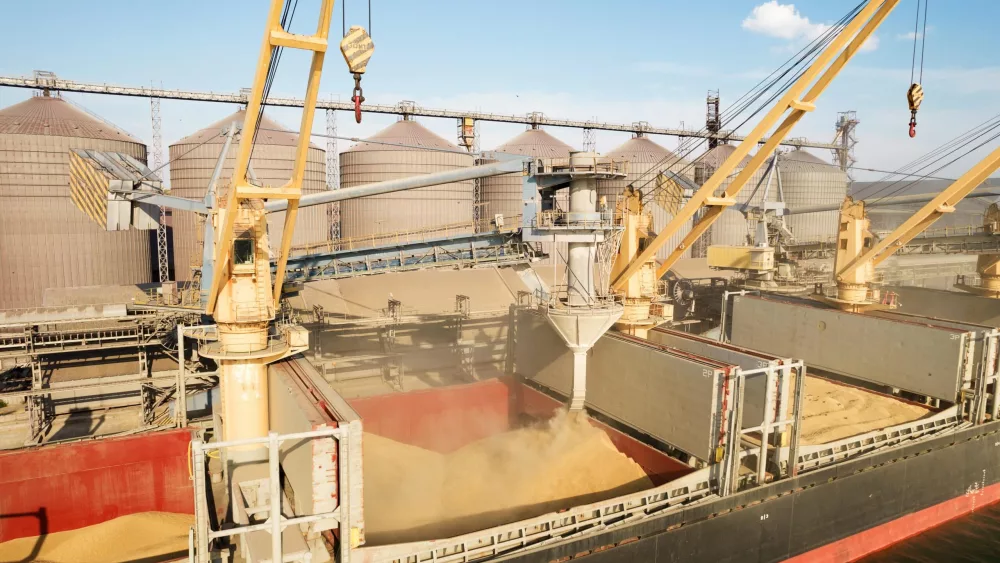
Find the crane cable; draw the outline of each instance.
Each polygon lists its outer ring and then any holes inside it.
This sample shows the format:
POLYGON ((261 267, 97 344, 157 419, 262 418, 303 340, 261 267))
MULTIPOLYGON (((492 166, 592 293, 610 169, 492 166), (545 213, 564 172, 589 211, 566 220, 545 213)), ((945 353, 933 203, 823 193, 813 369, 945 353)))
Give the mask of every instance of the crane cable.
MULTIPOLYGON (((823 33, 801 49, 753 87, 722 114, 721 125, 726 126, 733 122, 771 91, 776 90, 732 130, 740 128, 768 107, 800 78, 820 53, 861 10, 864 5, 863 1, 857 5, 823 33)), ((701 139, 682 154, 665 156, 630 184, 633 187, 648 174, 659 171, 664 164, 682 161, 705 143, 707 139, 701 139)), ((703 153, 686 164, 677 174, 684 174, 700 162, 707 153, 703 153)), ((640 185, 639 189, 644 188, 657 179, 658 173, 640 185)), ((642 193, 643 201, 652 198, 658 190, 642 193)), ((707 127, 698 132, 707 132, 707 127)))
MULTIPOLYGON (((261 103, 256 118, 254 132, 251 142, 250 160, 252 160, 258 135, 264 112, 279 64, 283 50, 282 46, 273 46, 271 52, 271 56, 265 81, 261 103)), ((282 12, 280 23, 282 30, 288 32, 292 24, 297 6, 298 0, 285 0, 282 12)))
MULTIPOLYGON (((898 168, 893 172, 888 172, 875 183, 885 182, 894 176, 902 176, 913 177, 920 176, 920 172, 936 162, 957 151, 977 138, 981 136, 988 130, 992 130, 1000 120, 999 113, 950 140, 920 156, 908 163, 898 168)), ((880 187, 872 193, 864 195, 864 199, 870 199, 901 183, 905 179, 901 178, 880 187)), ((909 186, 903 186, 882 197, 887 197, 898 193, 909 186)))
MULTIPOLYGON (((808 66, 817 57, 820 50, 829 44, 843 26, 861 10, 863 2, 849 12, 825 32, 804 47, 756 85, 723 113, 722 125, 729 125, 773 89, 791 72, 804 63, 808 66)), ((764 103, 759 105, 736 129, 740 127, 762 111, 775 99, 783 93, 801 76, 806 69, 802 68, 778 87, 778 92, 774 94, 764 103)), ((647 174, 653 171, 658 171, 661 166, 671 160, 676 161, 683 160, 705 143, 703 139, 679 156, 667 156, 662 159, 633 182, 633 186, 647 174)), ((688 163, 677 173, 682 174, 688 171, 705 157, 704 153, 688 163)), ((643 200, 655 195, 656 189, 648 193, 643 192, 643 200)), ((655 176, 638 187, 642 189, 655 180, 655 176)), ((702 130, 707 132, 707 128, 702 130)))
MULTIPOLYGON (((1000 116, 996 116, 955 139, 929 153, 933 160, 928 159, 917 159, 922 161, 928 160, 928 162, 913 172, 935 175, 940 171, 988 144, 1000 137, 1000 116), (926 170, 963 150, 958 156, 926 172, 926 170), (977 144, 967 149, 972 142, 977 144)), ((916 184, 920 179, 918 178, 907 183, 876 199, 872 203, 878 202, 897 194, 916 184)), ((890 187, 900 184, 902 179, 883 187, 866 197, 866 201, 890 187)))
POLYGON ((923 0, 923 28, 921 32, 920 27, 921 1, 917 0, 917 9, 913 34, 914 40, 911 62, 911 84, 907 92, 908 105, 911 112, 911 118, 909 124, 909 137, 914 138, 916 134, 916 115, 924 96, 922 82, 926 41, 927 19, 927 6, 928 0, 923 0), (920 45, 920 66, 919 77, 916 77, 916 58, 918 41, 920 45))

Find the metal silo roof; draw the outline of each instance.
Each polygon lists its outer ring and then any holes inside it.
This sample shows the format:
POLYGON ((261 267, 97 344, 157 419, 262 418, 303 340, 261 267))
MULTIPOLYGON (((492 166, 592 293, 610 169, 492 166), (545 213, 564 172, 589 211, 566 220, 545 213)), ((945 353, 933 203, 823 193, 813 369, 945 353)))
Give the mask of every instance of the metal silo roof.
POLYGON ((531 128, 495 148, 495 151, 510 154, 514 154, 539 158, 567 158, 570 152, 574 150, 571 146, 554 137, 544 130, 531 128))
POLYGON ((780 155, 779 157, 780 167, 790 170, 795 170, 838 169, 834 165, 825 161, 802 149, 797 149, 780 155))
MULTIPOLYGON (((473 232, 474 183, 470 180, 398 192, 352 199, 341 202, 341 236, 352 245, 377 245, 388 241, 379 237, 392 233, 419 231, 437 236, 473 232)), ((405 119, 394 123, 363 141, 359 142, 340 155, 340 175, 342 188, 472 166, 474 157, 414 121, 405 119), (368 141, 380 141, 394 144, 387 145, 368 141)))
MULTIPOLYGON (((605 197, 610 209, 614 209, 619 195, 630 184, 649 193, 655 190, 657 174, 662 171, 669 170, 689 178, 693 177, 694 167, 686 160, 646 137, 640 135, 632 138, 616 148, 608 152, 605 156, 628 161, 629 165, 627 175, 625 179, 597 180, 598 195, 605 197)), ((672 215, 657 204, 651 203, 649 207, 653 217, 653 228, 657 233, 671 220, 672 215)), ((657 253, 657 258, 664 259, 690 230, 690 222, 681 228, 657 253)))
POLYGON ((22 102, 0 110, 0 134, 42 135, 120 141, 142 144, 141 141, 113 125, 91 115, 60 97, 44 96, 36 96, 22 102))
MULTIPOLYGON (((204 128, 173 143, 170 145, 199 144, 203 142, 207 145, 224 143, 225 136, 220 133, 235 121, 241 128, 245 118, 245 110, 241 109, 224 118, 219 120, 204 128)), ((289 146, 295 146, 298 141, 298 134, 277 122, 263 115, 260 122, 256 142, 268 145, 289 146)), ((309 143, 312 148, 321 148, 313 143, 309 143)))
POLYGON ((383 129, 370 137, 369 140, 408 145, 404 147, 374 143, 362 141, 355 144, 344 152, 366 151, 391 151, 418 150, 418 147, 437 149, 459 150, 458 147, 432 132, 414 120, 401 120, 383 129))
MULTIPOLYGON (((627 160, 633 163, 647 163, 652 165, 664 160, 662 167, 666 170, 668 166, 679 171, 677 164, 687 165, 688 161, 683 159, 668 149, 643 136, 636 136, 608 152, 605 156, 627 160)), ((692 171, 684 171, 688 176, 692 171)))

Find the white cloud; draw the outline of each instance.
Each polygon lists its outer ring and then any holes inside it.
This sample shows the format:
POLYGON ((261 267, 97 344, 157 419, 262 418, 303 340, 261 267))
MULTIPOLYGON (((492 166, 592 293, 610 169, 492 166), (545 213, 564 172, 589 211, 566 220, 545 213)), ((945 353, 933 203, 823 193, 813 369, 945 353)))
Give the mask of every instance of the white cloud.
MULTIPOLYGON (((831 26, 825 23, 813 22, 797 10, 794 4, 781 4, 776 0, 770 0, 753 8, 752 12, 741 24, 744 29, 751 32, 788 41, 788 45, 778 50, 796 52, 802 44, 813 40, 830 30, 831 26)), ((860 52, 871 52, 877 50, 879 43, 879 38, 873 34, 861 47, 860 52)))
MULTIPOLYGON (((916 39, 921 39, 925 36, 923 32, 918 32, 913 31, 905 33, 896 34, 896 40, 912 41, 916 39)), ((931 33, 933 29, 933 26, 928 26, 925 33, 931 33)))
POLYGON ((830 26, 820 23, 813 23, 806 17, 801 15, 793 4, 779 4, 777 0, 770 0, 753 8, 749 17, 743 20, 742 27, 748 31, 782 39, 791 40, 803 39, 812 40, 828 30, 830 26))

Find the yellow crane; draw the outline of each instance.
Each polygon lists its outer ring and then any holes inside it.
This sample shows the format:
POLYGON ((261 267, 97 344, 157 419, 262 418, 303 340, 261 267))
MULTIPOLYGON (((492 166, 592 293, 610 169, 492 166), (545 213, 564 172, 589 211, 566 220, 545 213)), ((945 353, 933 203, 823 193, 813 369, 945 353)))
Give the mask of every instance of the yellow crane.
MULTIPOLYGON (((818 98, 866 41, 898 4, 900 0, 870 0, 843 28, 790 87, 710 178, 701 186, 658 234, 647 242, 642 250, 629 257, 627 265, 617 270, 611 285, 614 291, 624 293, 627 300, 638 285, 629 282, 654 260, 657 251, 700 212, 700 218, 694 222, 691 230, 656 270, 654 279, 660 279, 677 261, 681 256, 718 218, 726 207, 736 204, 735 197, 807 112, 813 111, 818 98), (759 143, 761 147, 719 196, 715 193, 733 173, 738 165, 759 143)), ((623 243, 622 248, 635 249, 639 245, 623 243)))
MULTIPOLYGON (((980 185, 994 172, 1000 168, 1000 148, 997 148, 908 218, 892 232, 876 242, 869 230, 869 223, 863 202, 855 202, 849 196, 841 207, 837 249, 834 270, 837 287, 837 297, 819 297, 825 301, 842 309, 856 312, 892 306, 881 302, 870 283, 876 266, 885 260, 944 215, 955 211, 955 206, 980 185)), ((980 271, 984 273, 985 294, 996 293, 997 275, 997 261, 988 255, 980 258, 980 271)), ((991 216, 988 212, 985 219, 990 220, 991 216)))
MULTIPOLYGON (((955 288, 989 298, 1000 299, 1000 254, 982 254, 977 257, 977 272, 980 278, 980 283, 976 285, 961 283, 955 284, 955 288)), ((988 206, 983 216, 983 228, 984 234, 996 236, 1000 234, 1000 205, 993 203, 988 206)))
MULTIPOLYGON (((219 208, 212 216, 214 232, 214 269, 208 290, 206 313, 213 316, 217 326, 218 341, 202 347, 201 354, 219 363, 222 401, 223 439, 228 441, 266 436, 268 429, 267 364, 309 347, 308 334, 302 327, 284 324, 272 331, 296 219, 312 125, 328 41, 334 0, 321 0, 314 34, 291 34, 286 28, 294 15, 294 4, 285 0, 271 0, 252 88, 248 96, 246 114, 230 184, 219 208), (268 88, 282 48, 310 51, 311 59, 291 178, 281 186, 257 185, 248 176, 254 141, 268 88), (273 281, 269 260, 265 200, 288 201, 278 256, 278 265, 273 281)), ((363 29, 353 28, 340 47, 356 80, 355 97, 360 98, 358 81, 371 54, 372 44, 363 29)), ((239 453, 246 457, 258 455, 253 451, 246 449, 239 453)))

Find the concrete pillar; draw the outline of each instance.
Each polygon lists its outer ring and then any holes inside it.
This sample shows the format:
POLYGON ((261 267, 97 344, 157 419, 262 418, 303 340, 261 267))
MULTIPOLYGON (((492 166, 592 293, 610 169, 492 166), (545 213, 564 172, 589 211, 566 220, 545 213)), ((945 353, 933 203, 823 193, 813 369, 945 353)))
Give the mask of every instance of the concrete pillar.
MULTIPOLYGON (((267 365, 258 361, 236 361, 224 360, 221 369, 221 382, 223 402, 223 440, 230 441, 267 436, 269 430, 267 365)), ((253 445, 229 448, 228 458, 238 462, 265 458, 266 449, 262 446, 253 445)))
MULTIPOLYGON (((568 304, 572 306, 580 306, 589 304, 595 294, 593 269, 596 262, 596 244, 592 242, 569 242, 568 247, 567 282, 568 304)), ((596 178, 574 178, 569 185, 569 210, 567 218, 567 224, 582 223, 584 227, 596 224, 600 219, 597 209, 597 197, 596 178)), ((585 152, 574 152, 570 154, 570 165, 581 168, 594 166, 597 154, 585 152)))

